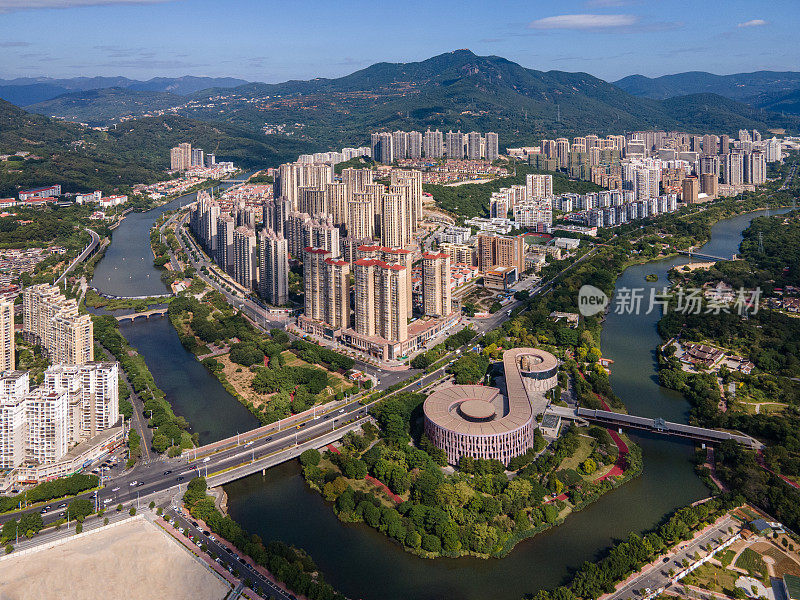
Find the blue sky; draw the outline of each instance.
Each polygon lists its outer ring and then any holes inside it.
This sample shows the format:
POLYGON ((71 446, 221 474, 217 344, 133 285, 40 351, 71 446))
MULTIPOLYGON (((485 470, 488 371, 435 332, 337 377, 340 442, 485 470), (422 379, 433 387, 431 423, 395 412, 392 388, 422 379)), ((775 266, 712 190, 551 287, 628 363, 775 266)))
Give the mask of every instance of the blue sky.
POLYGON ((468 48, 477 54, 496 54, 538 70, 584 71, 611 81, 636 72, 650 76, 700 69, 721 74, 758 70, 800 70, 800 46, 795 42, 800 19, 800 0, 588 0, 551 2, 543 0, 435 0, 387 3, 382 0, 295 1, 243 0, 0 0, 0 79, 21 76, 71 76, 118 75, 141 79, 157 76, 201 75, 238 77, 268 82, 344 75, 379 61, 410 62, 459 48, 468 48))

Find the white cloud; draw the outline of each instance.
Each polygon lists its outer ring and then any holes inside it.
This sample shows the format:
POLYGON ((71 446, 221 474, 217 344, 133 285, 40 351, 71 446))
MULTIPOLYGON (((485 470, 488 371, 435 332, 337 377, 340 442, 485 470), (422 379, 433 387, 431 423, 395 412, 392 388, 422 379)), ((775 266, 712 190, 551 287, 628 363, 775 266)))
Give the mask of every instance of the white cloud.
POLYGON ((767 21, 760 19, 755 19, 740 23, 738 25, 739 28, 751 27, 755 27, 767 25, 767 21))
POLYGON ((614 28, 630 26, 636 24, 639 20, 639 16, 628 14, 573 14, 569 15, 561 15, 543 18, 529 23, 528 28, 535 29, 574 29, 581 30, 614 28))
POLYGON ((126 5, 139 4, 151 4, 168 2, 172 0, 0 0, 0 13, 4 13, 23 10, 48 9, 56 8, 59 9, 90 6, 126 5))

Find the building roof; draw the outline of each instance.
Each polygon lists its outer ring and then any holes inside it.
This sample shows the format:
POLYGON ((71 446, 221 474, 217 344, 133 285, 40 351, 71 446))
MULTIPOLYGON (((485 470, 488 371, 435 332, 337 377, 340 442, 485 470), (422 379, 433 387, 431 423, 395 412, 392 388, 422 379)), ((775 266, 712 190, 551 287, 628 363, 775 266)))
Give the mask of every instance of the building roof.
POLYGON ((785 574, 783 577, 784 587, 789 600, 800 600, 800 577, 793 575, 789 574, 785 574))
POLYGON ((504 351, 503 360, 507 393, 507 402, 508 410, 501 416, 495 410, 495 403, 499 398, 500 392, 498 388, 474 385, 455 385, 437 390, 426 399, 423 408, 426 418, 440 427, 460 434, 486 436, 495 435, 516 430, 530 423, 534 415, 544 412, 547 402, 543 394, 529 394, 523 382, 519 366, 522 358, 532 355, 540 360, 534 364, 538 369, 545 370, 557 366, 557 359, 546 351, 530 348, 517 348, 504 351), (491 414, 485 417, 481 416, 488 413, 489 408, 485 404, 491 407, 495 415, 494 419, 476 422, 468 419, 489 419, 491 414))

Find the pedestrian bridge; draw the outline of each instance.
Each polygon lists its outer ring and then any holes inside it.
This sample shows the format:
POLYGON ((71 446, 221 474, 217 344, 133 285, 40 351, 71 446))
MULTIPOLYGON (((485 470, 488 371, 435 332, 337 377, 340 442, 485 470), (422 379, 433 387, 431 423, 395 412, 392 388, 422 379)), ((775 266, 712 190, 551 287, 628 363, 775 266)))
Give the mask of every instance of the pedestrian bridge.
POLYGON ((169 307, 161 307, 145 311, 116 316, 116 318, 119 322, 128 321, 132 322, 139 318, 143 318, 147 319, 151 316, 155 315, 160 316, 166 315, 169 307))
POLYGON ((667 421, 661 418, 652 419, 638 416, 601 410, 582 408, 573 409, 564 407, 550 406, 546 412, 571 420, 583 420, 611 427, 643 430, 670 436, 692 439, 700 442, 717 444, 727 440, 731 440, 751 448, 758 449, 764 446, 752 437, 743 434, 699 427, 667 421))
POLYGON ((718 261, 723 261, 735 260, 736 258, 735 254, 730 257, 725 257, 702 253, 691 250, 686 251, 682 250, 678 250, 678 253, 681 254, 687 255, 691 258, 698 258, 711 260, 718 261))

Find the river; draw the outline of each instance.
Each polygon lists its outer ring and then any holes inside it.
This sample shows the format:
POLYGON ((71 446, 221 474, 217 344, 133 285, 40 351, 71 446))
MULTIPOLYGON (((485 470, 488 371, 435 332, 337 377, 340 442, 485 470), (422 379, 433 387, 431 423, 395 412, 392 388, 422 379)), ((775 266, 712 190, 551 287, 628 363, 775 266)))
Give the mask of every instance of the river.
MULTIPOLYGON (((649 530, 676 508, 708 495, 706 488, 694 474, 691 462, 692 444, 649 435, 631 435, 643 450, 644 474, 570 517, 563 525, 520 544, 503 560, 456 559, 423 560, 410 555, 379 533, 362 524, 341 524, 320 495, 307 489, 295 461, 227 485, 229 514, 251 532, 266 540, 280 539, 308 550, 331 584, 350 597, 368 600, 475 600, 482 599, 516 600, 539 589, 552 588, 567 581, 571 573, 585 561, 595 560, 609 545, 633 532, 649 530)), ((160 387, 165 390, 177 413, 186 416, 204 442, 233 435, 253 419, 189 353, 184 350, 166 318, 152 319, 125 326, 121 331, 144 357, 160 387)), ((628 315, 609 313, 604 326, 601 347, 604 356, 613 360, 611 386, 633 414, 683 421, 689 408, 681 395, 658 386, 654 349, 660 340, 656 330, 658 310, 650 314, 628 315)), ((148 238, 150 225, 168 207, 126 219, 116 232, 109 251, 96 270, 95 282, 102 291, 117 293, 162 293, 163 287, 152 264, 148 238), (120 264, 137 265, 128 272, 120 272, 120 264), (144 274, 147 282, 131 282, 144 274)), ((678 257, 630 267, 619 277, 616 288, 631 287, 651 288, 665 285, 667 273, 672 266, 688 262, 688 258, 678 257), (644 277, 650 273, 658 274, 659 282, 647 283, 644 277)), ((738 250, 742 231, 757 212, 716 223, 704 252, 728 256, 738 250)))

